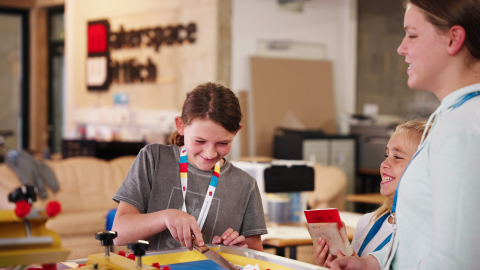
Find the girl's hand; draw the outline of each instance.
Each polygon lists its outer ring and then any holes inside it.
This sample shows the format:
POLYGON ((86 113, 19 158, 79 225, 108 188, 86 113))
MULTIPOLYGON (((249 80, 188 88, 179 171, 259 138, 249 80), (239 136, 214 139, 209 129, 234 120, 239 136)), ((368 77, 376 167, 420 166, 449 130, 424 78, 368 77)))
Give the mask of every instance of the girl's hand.
POLYGON ((223 233, 221 237, 215 235, 212 241, 212 244, 219 244, 223 242, 224 245, 234 245, 243 247, 248 248, 248 245, 244 243, 245 241, 245 237, 240 235, 237 231, 235 231, 231 228, 229 228, 223 233))
POLYGON ((192 250, 192 240, 191 233, 194 234, 200 247, 204 245, 203 237, 197 222, 195 218, 191 215, 180 210, 174 209, 169 209, 165 210, 165 214, 164 221, 166 226, 175 240, 180 242, 184 246, 191 250, 192 250))
POLYGON ((315 245, 314 250, 314 259, 316 264, 320 266, 329 267, 329 265, 332 261, 336 259, 336 256, 332 256, 329 252, 329 247, 326 243, 326 240, 322 238, 319 238, 315 245))

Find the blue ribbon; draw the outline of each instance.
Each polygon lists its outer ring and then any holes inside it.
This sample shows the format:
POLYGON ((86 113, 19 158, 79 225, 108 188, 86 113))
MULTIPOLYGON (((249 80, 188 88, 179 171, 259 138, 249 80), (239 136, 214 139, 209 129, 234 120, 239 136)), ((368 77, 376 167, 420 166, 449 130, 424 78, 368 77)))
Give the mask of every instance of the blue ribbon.
MULTIPOLYGON (((372 227, 365 238, 360 249, 359 248, 358 255, 360 256, 365 248, 378 232, 382 226, 385 220, 389 217, 390 213, 386 213, 377 220, 372 227)), ((389 242, 392 234, 390 234, 374 251, 380 250, 384 246, 389 242)))

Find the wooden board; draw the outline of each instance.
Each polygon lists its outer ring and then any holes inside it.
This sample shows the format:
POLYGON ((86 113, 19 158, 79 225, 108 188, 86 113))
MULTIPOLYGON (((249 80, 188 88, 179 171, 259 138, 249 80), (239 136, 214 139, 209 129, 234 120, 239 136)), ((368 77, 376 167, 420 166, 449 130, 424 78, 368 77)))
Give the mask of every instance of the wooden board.
POLYGON ((346 196, 346 200, 348 201, 355 202, 363 203, 378 204, 382 204, 388 199, 379 193, 369 193, 367 194, 351 194, 346 196))
POLYGON ((333 85, 332 64, 328 61, 315 61, 272 58, 250 57, 253 108, 254 132, 255 155, 264 156, 273 156, 273 137, 276 129, 282 125, 286 113, 292 113, 309 129, 322 129, 328 133, 335 133, 335 115, 333 85))

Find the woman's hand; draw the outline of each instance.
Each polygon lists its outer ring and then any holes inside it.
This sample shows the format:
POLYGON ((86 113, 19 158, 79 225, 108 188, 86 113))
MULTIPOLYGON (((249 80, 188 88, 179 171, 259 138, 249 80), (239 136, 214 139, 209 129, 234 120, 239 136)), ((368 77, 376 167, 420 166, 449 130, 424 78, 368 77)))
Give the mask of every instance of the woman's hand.
POLYGON ((204 245, 203 237, 197 222, 195 218, 191 215, 182 211, 175 209, 169 209, 165 211, 164 221, 166 226, 175 240, 180 242, 184 246, 191 250, 192 248, 192 239, 191 234, 194 234, 200 247, 204 245))
POLYGON ((330 264, 331 269, 336 270, 361 270, 365 269, 374 270, 381 270, 380 264, 379 263, 375 257, 371 255, 365 257, 351 256, 337 259, 330 264))
POLYGON ((215 235, 212 241, 212 244, 219 244, 223 242, 224 245, 232 245, 244 247, 248 248, 248 245, 244 243, 245 241, 245 237, 241 235, 236 231, 235 231, 231 228, 229 228, 223 233, 221 237, 215 235))
MULTIPOLYGON (((338 258, 342 258, 346 257, 342 252, 341 250, 337 250, 336 254, 338 255, 334 256, 333 257, 330 253, 324 266, 330 268, 331 268, 331 265, 332 261, 338 258)), ((359 257, 354 250, 353 253, 351 256, 348 257, 359 257)))

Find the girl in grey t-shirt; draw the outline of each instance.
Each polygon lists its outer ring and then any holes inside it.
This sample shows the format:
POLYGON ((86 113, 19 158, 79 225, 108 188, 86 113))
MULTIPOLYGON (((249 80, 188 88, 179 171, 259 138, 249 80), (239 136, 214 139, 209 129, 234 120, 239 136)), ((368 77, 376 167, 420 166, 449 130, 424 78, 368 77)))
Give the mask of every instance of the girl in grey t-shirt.
POLYGON ((260 235, 267 233, 260 194, 255 180, 250 175, 234 166, 223 157, 228 154, 234 137, 241 128, 241 112, 238 100, 230 89, 214 83, 206 83, 198 86, 188 94, 184 103, 181 116, 174 118, 177 130, 169 138, 169 145, 151 144, 141 150, 121 186, 113 198, 119 205, 112 229, 117 231, 118 236, 114 241, 116 245, 124 245, 129 242, 144 239, 150 242, 149 250, 177 248, 182 245, 191 249, 191 232, 195 235, 201 247, 206 243, 244 246, 258 250, 263 250, 260 235))

